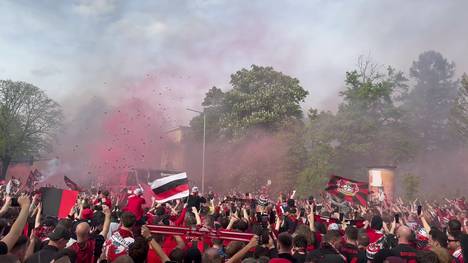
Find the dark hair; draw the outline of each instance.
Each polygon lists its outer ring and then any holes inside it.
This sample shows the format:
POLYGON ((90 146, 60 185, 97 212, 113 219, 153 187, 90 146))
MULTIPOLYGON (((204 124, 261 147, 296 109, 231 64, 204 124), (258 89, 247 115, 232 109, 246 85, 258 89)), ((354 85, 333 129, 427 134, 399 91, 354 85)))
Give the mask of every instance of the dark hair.
POLYGON ((436 241, 440 244, 441 247, 447 248, 448 239, 447 235, 443 232, 436 228, 433 228, 429 233, 432 239, 436 241))
POLYGON ((202 256, 200 251, 196 248, 191 248, 189 249, 188 249, 185 255, 184 262, 201 263, 202 261, 202 256))
POLYGON ((324 241, 329 243, 334 242, 340 239, 341 237, 340 232, 337 230, 330 230, 324 235, 323 240, 324 241))
POLYGON ((451 235, 454 232, 458 231, 462 231, 461 230, 462 225, 461 225, 460 221, 456 220, 457 219, 453 219, 449 221, 447 225, 448 227, 448 231, 451 235))
POLYGON ((293 243, 294 247, 302 248, 306 249, 308 244, 306 236, 302 235, 296 235, 293 239, 293 243))
POLYGON ((357 241, 358 239, 358 229, 356 227, 352 226, 348 226, 345 231, 345 236, 349 239, 353 241, 357 241))
POLYGON ((107 190, 105 190, 101 193, 106 197, 110 196, 109 195, 109 191, 107 190))
POLYGON ((148 246, 146 241, 143 237, 139 236, 141 237, 136 237, 135 240, 129 247, 128 253, 131 258, 136 262, 143 262, 146 260, 148 252, 148 246))
POLYGON ((437 254, 431 251, 419 250, 416 254, 416 258, 417 262, 432 263, 438 263, 439 261, 437 254))
POLYGON ((366 232, 361 232, 360 234, 359 232, 358 239, 358 244, 362 246, 366 247, 368 246, 370 242, 369 237, 366 232))
POLYGON ((383 222, 382 218, 378 215, 374 215, 371 220, 371 224, 370 224, 372 229, 377 230, 381 230, 383 226, 383 222))
POLYGON ((129 228, 133 227, 135 225, 136 219, 135 215, 133 213, 129 212, 123 212, 121 215, 121 222, 124 227, 129 228))
POLYGON ((283 232, 278 235, 278 241, 282 248, 285 249, 290 250, 292 247, 292 236, 287 232, 283 232))
POLYGON ((182 263, 184 259, 184 251, 180 248, 174 248, 169 255, 169 258, 173 261, 180 263, 182 263))
POLYGON ((238 220, 234 223, 233 228, 234 229, 236 229, 242 231, 240 232, 244 232, 248 230, 249 225, 243 220, 238 220))

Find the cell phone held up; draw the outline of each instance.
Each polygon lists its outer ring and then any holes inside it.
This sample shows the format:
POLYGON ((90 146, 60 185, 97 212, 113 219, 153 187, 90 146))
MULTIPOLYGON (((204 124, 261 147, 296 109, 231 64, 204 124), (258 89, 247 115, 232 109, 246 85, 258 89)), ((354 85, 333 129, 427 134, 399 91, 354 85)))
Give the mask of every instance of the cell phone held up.
POLYGON ((417 215, 420 216, 422 212, 422 207, 423 206, 419 205, 417 207, 417 215))
POLYGON ((398 213, 394 215, 395 221, 395 223, 399 224, 400 218, 400 213, 399 215, 398 213))

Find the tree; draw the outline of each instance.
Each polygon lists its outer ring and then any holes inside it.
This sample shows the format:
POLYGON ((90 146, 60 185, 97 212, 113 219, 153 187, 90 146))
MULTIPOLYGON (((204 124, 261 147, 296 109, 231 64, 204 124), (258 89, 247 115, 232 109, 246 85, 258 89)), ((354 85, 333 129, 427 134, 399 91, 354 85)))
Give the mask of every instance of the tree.
POLYGON ((451 111, 450 118, 450 123, 452 130, 457 138, 464 143, 468 143, 468 75, 464 74, 462 78, 461 85, 458 91, 458 93, 454 101, 454 105, 451 111))
POLYGON ((0 80, 0 158, 2 162, 1 179, 5 178, 9 164, 16 159, 25 159, 43 152, 49 150, 53 138, 63 119, 63 115, 60 105, 48 97, 45 93, 37 87, 31 84, 23 82, 15 82, 8 80, 0 80))
POLYGON ((409 200, 413 201, 417 197, 420 183, 420 178, 412 174, 408 173, 403 176, 403 184, 405 193, 405 197, 409 200))
POLYGON ((409 129, 402 120, 404 113, 397 105, 407 91, 406 79, 402 73, 390 67, 383 71, 375 64, 360 59, 358 69, 346 73, 345 90, 339 94, 344 98, 333 121, 334 125, 328 132, 332 134, 336 152, 334 162, 337 166, 337 173, 347 176, 356 177, 366 175, 366 166, 381 165, 395 165, 400 162, 411 158, 414 153, 414 145, 410 140, 409 129))
POLYGON ((300 104, 309 93, 301 87, 298 79, 293 78, 275 70, 271 67, 264 67, 252 65, 251 70, 243 69, 231 75, 231 84, 233 88, 225 94, 223 102, 224 106, 221 122, 221 126, 228 136, 237 136, 243 134, 248 128, 263 128, 271 130, 276 130, 282 123, 290 118, 298 119, 302 118, 302 112, 300 104))
MULTIPOLYGON (((221 132, 220 121, 223 113, 224 101, 225 93, 220 89, 216 87, 212 87, 206 94, 202 105, 204 108, 204 112, 206 115, 206 138, 208 141, 212 140, 217 139, 221 132)), ((201 139, 203 135, 203 115, 198 115, 193 118, 190 122, 191 131, 196 138, 201 139)))
POLYGON ((335 120, 335 116, 330 112, 319 112, 314 109, 309 109, 309 121, 307 122, 304 134, 304 145, 307 151, 307 154, 303 170, 297 174, 297 190, 299 195, 304 196, 308 196, 312 192, 318 192, 324 189, 329 175, 335 172, 336 168, 334 162, 335 154, 336 156, 334 137, 332 132, 335 120))
POLYGON ((453 105, 457 90, 458 82, 454 77, 455 71, 455 64, 450 62, 439 53, 434 51, 426 51, 419 55, 418 60, 414 61, 410 70, 410 75, 416 83, 406 98, 403 106, 408 113, 408 121, 418 140, 418 144, 422 146, 422 150, 430 152, 439 149, 447 147, 451 144, 451 139, 448 121, 451 109, 453 105))

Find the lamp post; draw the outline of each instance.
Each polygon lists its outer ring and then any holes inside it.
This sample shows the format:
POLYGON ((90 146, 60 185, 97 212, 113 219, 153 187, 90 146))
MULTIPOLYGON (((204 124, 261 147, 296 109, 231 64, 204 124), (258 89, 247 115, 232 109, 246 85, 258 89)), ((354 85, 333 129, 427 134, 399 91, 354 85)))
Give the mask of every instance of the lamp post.
POLYGON ((205 160, 206 134, 206 115, 204 111, 202 112, 197 110, 189 109, 191 108, 186 108, 186 110, 198 113, 203 115, 203 133, 202 160, 202 175, 201 190, 202 194, 204 194, 205 176, 205 160))

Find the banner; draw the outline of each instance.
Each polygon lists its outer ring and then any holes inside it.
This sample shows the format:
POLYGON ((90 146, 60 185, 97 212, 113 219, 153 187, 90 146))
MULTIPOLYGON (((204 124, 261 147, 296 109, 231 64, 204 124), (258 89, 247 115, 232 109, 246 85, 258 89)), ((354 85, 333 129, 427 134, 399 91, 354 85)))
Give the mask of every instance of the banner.
POLYGON ((68 215, 71 209, 75 204, 79 193, 78 191, 66 190, 54 188, 41 188, 41 193, 42 209, 43 215, 48 216, 52 216, 60 218, 66 218, 68 215))
POLYGON ((187 197, 189 194, 189 190, 188 179, 186 173, 181 173, 161 178, 156 180, 151 183, 151 187, 154 194, 157 202, 162 203, 181 198, 187 197))
POLYGON ((66 176, 64 176, 64 181, 68 188, 69 186, 70 190, 77 191, 81 192, 82 191, 80 187, 73 181, 66 176))
POLYGON ((367 205, 367 200, 369 193, 369 187, 368 183, 355 181, 350 179, 345 178, 333 175, 331 177, 327 187, 325 190, 330 194, 338 197, 349 202, 357 203, 364 206, 367 205))

